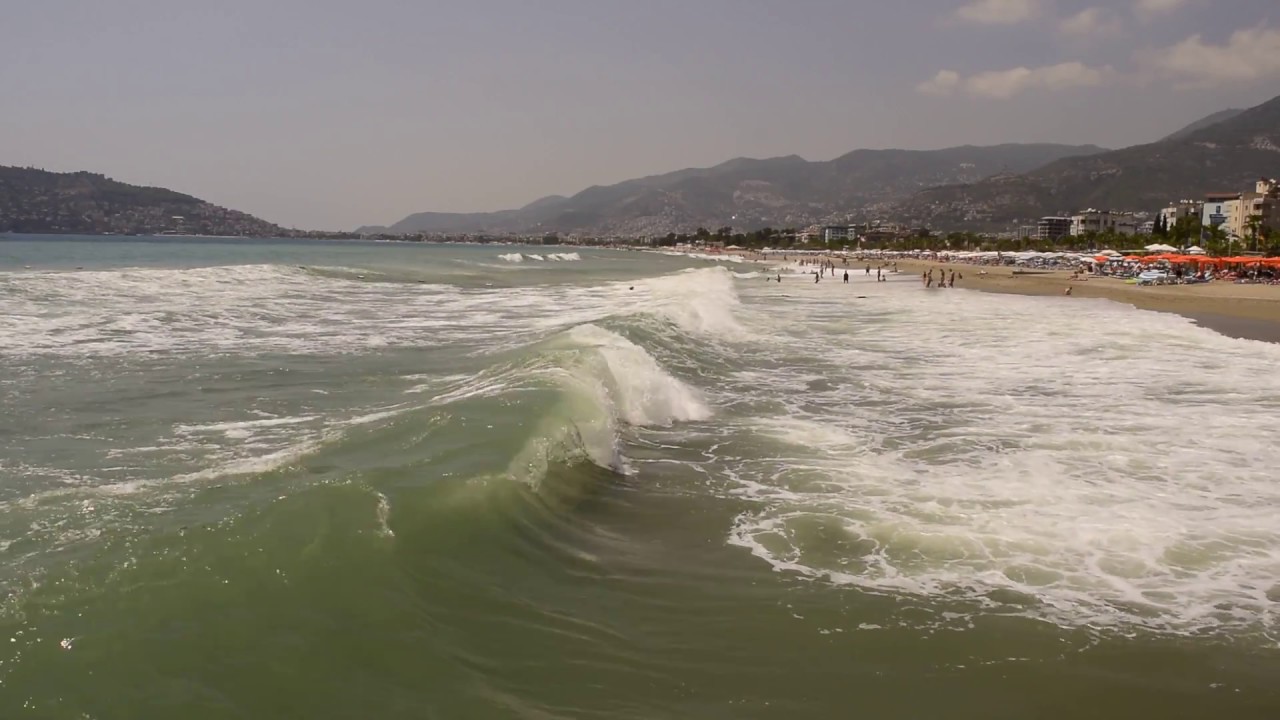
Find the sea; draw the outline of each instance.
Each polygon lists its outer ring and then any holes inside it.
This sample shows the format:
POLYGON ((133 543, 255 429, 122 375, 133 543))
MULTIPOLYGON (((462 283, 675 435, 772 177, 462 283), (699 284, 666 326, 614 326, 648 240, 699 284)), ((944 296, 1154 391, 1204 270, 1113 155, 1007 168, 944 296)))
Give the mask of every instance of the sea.
POLYGON ((914 272, 816 282, 788 260, 765 265, 677 254, 563 247, 270 240, 0 236, 0 717, 90 720, 165 718, 483 718, 637 720, 672 718, 1280 718, 1280 345, 1223 337, 1184 318, 1102 301, 924 289, 914 272))

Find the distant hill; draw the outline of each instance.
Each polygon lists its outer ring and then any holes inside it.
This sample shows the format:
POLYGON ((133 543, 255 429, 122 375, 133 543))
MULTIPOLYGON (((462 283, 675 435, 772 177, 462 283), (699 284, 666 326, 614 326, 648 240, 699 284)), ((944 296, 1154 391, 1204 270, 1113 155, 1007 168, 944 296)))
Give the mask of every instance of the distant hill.
POLYGON ((1089 207, 1152 211, 1178 199, 1198 197, 1206 193, 1244 190, 1260 177, 1274 177, 1280 169, 1280 96, 1251 109, 1161 141, 1093 155, 1060 159, 1017 177, 1000 176, 973 183, 950 184, 922 191, 894 207, 893 215, 908 221, 945 229, 1002 227, 1031 221, 1043 215, 1072 212, 1089 207))
POLYGON ((516 210, 466 214, 425 212, 414 214, 389 227, 390 233, 548 231, 635 235, 726 226, 747 229, 796 226, 878 211, 922 189, 943 184, 974 182, 997 173, 1023 173, 1064 157, 1101 153, 1105 149, 1090 145, 1008 144, 989 147, 968 146, 926 151, 900 150, 857 150, 830 161, 811 162, 795 155, 765 159, 738 158, 710 168, 690 168, 605 186, 593 186, 571 197, 548 197, 516 210))
POLYGON ((220 207, 188 195, 161 188, 128 185, 90 172, 56 173, 38 169, 0 166, 0 232, 95 234, 105 233, 146 235, 173 232, 210 235, 277 236, 285 232, 282 228, 244 213, 220 207))
POLYGON ((1182 139, 1200 130, 1233 118, 1246 111, 1245 109, 1226 109, 1228 110, 1219 111, 1197 121, 1162 139, 1162 141, 1168 141, 1182 139))

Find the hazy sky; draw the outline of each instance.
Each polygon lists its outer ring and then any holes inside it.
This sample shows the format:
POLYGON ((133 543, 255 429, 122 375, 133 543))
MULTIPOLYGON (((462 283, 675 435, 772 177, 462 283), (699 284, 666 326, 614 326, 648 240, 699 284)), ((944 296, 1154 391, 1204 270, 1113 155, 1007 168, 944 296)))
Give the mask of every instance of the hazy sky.
POLYGON ((1113 147, 1153 140, 1217 109, 1253 105, 1280 94, 1280 1, 1270 0, 488 0, 341 0, 0 0, 0 164, 93 170, 127 182, 170 187, 289 226, 338 230, 393 222, 414 211, 477 211, 519 206, 542 196, 743 156, 799 155, 821 161, 860 147, 924 148, 1019 141, 1094 143, 1113 147))

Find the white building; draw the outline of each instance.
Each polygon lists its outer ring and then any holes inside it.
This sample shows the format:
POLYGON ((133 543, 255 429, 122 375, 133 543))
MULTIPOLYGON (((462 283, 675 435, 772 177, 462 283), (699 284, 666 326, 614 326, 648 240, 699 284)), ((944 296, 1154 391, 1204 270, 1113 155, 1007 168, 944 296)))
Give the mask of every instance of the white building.
POLYGON ((825 243, 830 244, 834 242, 847 242, 851 240, 856 240, 858 236, 857 228, 846 226, 828 226, 823 229, 823 238, 825 243))
POLYGON ((1137 234, 1139 224, 1132 213, 1103 210, 1089 209, 1081 212, 1072 217, 1070 235, 1077 237, 1092 233, 1099 234, 1110 233, 1131 236, 1137 234))

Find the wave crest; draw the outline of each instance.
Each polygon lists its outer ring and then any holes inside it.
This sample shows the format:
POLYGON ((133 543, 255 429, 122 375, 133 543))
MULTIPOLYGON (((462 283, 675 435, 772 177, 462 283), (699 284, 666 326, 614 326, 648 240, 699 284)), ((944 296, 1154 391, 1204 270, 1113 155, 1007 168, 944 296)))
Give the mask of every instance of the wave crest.
POLYGON ((525 261, 526 259, 536 261, 568 262, 581 261, 580 253, 574 252, 566 253, 534 254, 510 253, 497 256, 505 262, 520 263, 525 261))
POLYGON ((623 426, 668 426, 677 422, 706 420, 712 413, 699 392, 665 371, 646 350, 615 333, 590 323, 576 327, 550 340, 547 349, 552 362, 541 371, 564 392, 559 406, 545 414, 537 430, 510 464, 511 476, 536 485, 552 462, 585 458, 596 465, 622 474, 629 471, 619 443, 623 426))

